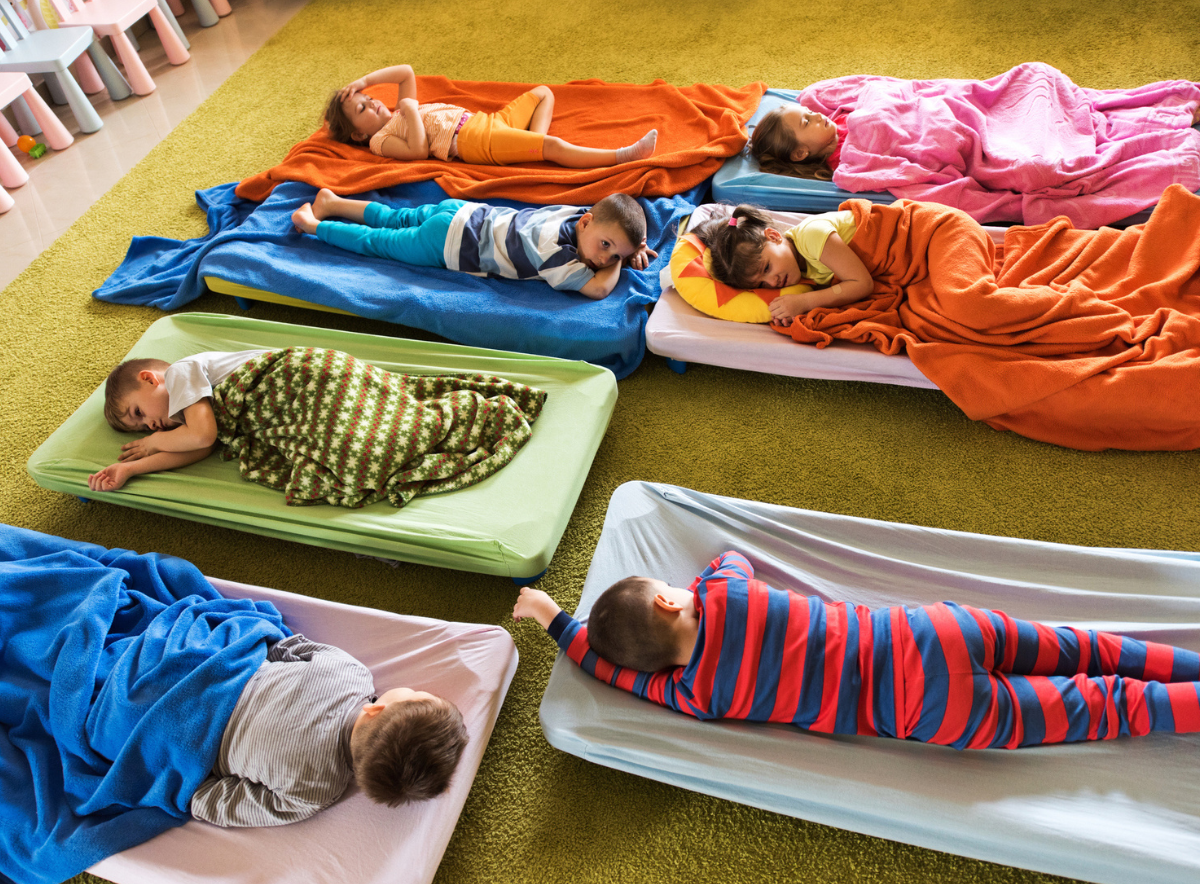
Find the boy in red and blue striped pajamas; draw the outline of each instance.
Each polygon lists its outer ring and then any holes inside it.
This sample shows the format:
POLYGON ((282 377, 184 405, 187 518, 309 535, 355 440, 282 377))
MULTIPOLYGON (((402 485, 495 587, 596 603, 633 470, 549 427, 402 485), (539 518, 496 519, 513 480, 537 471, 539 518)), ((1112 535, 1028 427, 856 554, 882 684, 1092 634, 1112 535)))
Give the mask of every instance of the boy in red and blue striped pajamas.
POLYGON ((545 593, 526 587, 514 609, 514 618, 534 617, 582 669, 610 684, 699 719, 725 718, 789 723, 816 732, 886 736, 967 748, 998 748, 1143 735, 1153 731, 1200 732, 1200 654, 1108 633, 1015 620, 1000 612, 943 603, 919 607, 866 608, 775 589, 753 578, 753 568, 742 555, 729 551, 716 559, 685 591, 649 578, 627 578, 605 591, 593 608, 588 629, 563 612, 545 593))

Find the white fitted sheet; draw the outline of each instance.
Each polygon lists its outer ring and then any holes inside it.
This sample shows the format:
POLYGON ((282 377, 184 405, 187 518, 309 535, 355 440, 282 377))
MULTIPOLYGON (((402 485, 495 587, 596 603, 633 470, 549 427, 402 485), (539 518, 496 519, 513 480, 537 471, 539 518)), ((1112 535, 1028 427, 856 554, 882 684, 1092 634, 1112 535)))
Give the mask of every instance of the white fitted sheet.
MULTIPOLYGON (((869 345, 838 341, 823 349, 798 343, 764 325, 720 320, 698 311, 685 302, 672 285, 669 268, 664 268, 660 277, 663 294, 655 306, 646 327, 647 347, 651 352, 679 362, 691 362, 786 376, 884 383, 932 389, 937 389, 904 355, 887 356, 869 345)), ((810 215, 772 210, 771 214, 783 230, 794 226, 810 215)), ((721 204, 706 204, 699 207, 689 220, 689 227, 704 221, 721 204)), ((986 227, 996 242, 1003 241, 1004 228, 986 227)))

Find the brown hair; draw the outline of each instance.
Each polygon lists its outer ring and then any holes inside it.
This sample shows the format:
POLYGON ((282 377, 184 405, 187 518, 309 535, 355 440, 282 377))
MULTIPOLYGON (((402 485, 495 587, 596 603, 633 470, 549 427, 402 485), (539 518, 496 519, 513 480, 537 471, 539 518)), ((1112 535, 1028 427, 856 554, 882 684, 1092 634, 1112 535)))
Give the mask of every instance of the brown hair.
POLYGON ((124 361, 111 371, 105 383, 105 392, 104 415, 108 423, 115 429, 121 432, 134 432, 133 428, 127 426, 122 422, 123 403, 126 397, 137 388, 139 373, 144 370, 163 371, 171 364, 163 360, 152 358, 139 358, 124 361))
POLYGON ((647 577, 630 576, 614 583, 596 601, 589 615, 587 626, 588 643, 599 657, 616 665, 646 672, 654 672, 674 666, 675 647, 667 618, 655 616, 652 584, 647 577))
POLYGON ((632 245, 636 248, 646 240, 647 228, 644 212, 636 200, 628 195, 621 193, 616 193, 605 197, 592 206, 591 213, 596 222, 617 224, 632 245))
POLYGON ((752 132, 749 143, 749 152, 757 161, 764 172, 808 179, 832 181, 832 172, 822 157, 801 162, 794 162, 789 158, 798 145, 791 131, 783 125, 782 108, 776 108, 763 116, 752 132))
POLYGON ((691 230, 709 249, 712 276, 718 280, 736 288, 751 289, 756 287, 762 264, 762 252, 767 242, 766 229, 774 224, 770 215, 758 207, 743 204, 736 207, 730 215, 714 213, 710 219, 691 230), (736 226, 730 223, 730 218, 738 220, 736 226))
POLYGON ((356 129, 343 109, 340 90, 333 94, 325 110, 323 119, 328 129, 330 137, 339 142, 353 145, 362 143, 353 137, 356 129))
POLYGON ((391 806, 435 797, 446 790, 468 741, 468 736, 461 713, 453 703, 441 698, 431 699, 420 698, 390 704, 364 729, 361 723, 352 747, 353 768, 358 785, 371 800, 391 806))

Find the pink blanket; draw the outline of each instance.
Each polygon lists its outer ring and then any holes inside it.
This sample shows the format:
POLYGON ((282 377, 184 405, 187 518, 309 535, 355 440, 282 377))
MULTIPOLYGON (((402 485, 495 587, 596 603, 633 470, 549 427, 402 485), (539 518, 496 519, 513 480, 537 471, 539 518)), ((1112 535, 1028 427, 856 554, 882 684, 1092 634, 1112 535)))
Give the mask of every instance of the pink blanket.
POLYGON ((1177 182, 1191 191, 1200 190, 1200 133, 1191 127, 1192 114, 1200 100, 1200 84, 1184 81, 1161 82, 1129 90, 1096 90, 1079 87, 1062 73, 1043 63, 1025 63, 989 80, 908 80, 859 75, 821 81, 805 89, 797 100, 806 107, 827 114, 848 111, 848 131, 833 182, 848 191, 887 190, 899 198, 942 203, 965 210, 980 222, 1009 221, 1038 224, 1064 214, 1078 228, 1095 228, 1120 219, 1155 204, 1167 186, 1177 182))

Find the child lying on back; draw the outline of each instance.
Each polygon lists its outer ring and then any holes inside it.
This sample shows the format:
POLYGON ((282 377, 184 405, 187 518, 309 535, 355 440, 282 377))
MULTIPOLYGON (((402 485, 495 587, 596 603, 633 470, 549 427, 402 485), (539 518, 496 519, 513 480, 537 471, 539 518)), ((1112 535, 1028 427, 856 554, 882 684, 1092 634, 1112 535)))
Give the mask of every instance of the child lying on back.
POLYGON ((817 732, 885 736, 966 748, 1014 748, 1026 745, 1144 735, 1152 731, 1199 732, 1200 654, 1108 633, 1015 620, 1002 613, 945 603, 912 608, 897 606, 872 610, 776 589, 754 578, 750 561, 734 551, 719 556, 685 591, 652 578, 629 577, 608 588, 594 603, 586 628, 568 615, 543 591, 523 588, 513 618, 534 617, 582 669, 614 686, 702 720, 725 718, 786 723, 817 732))
POLYGON ((643 270, 658 253, 646 246, 646 219, 640 204, 629 195, 618 193, 605 197, 589 209, 569 206, 549 206, 519 210, 451 199, 435 204, 393 209, 379 203, 341 197, 323 188, 312 204, 305 203, 292 215, 295 227, 330 244, 371 257, 380 257, 420 266, 444 268, 484 276, 489 274, 514 279, 541 279, 557 290, 577 291, 594 300, 606 298, 616 285, 624 262, 634 269, 643 270), (328 220, 342 217, 356 223, 328 220))
POLYGON ((481 113, 445 103, 417 104, 416 78, 410 65, 398 65, 373 72, 343 87, 331 99, 324 116, 332 139, 349 144, 366 143, 373 154, 410 161, 433 157, 443 160, 458 158, 473 164, 503 165, 544 160, 572 168, 597 168, 648 158, 654 151, 658 131, 652 129, 632 145, 617 149, 599 149, 578 146, 547 134, 553 116, 554 96, 548 86, 540 85, 520 96, 496 113, 481 113), (394 109, 362 92, 370 85, 397 83, 400 96, 394 109))

